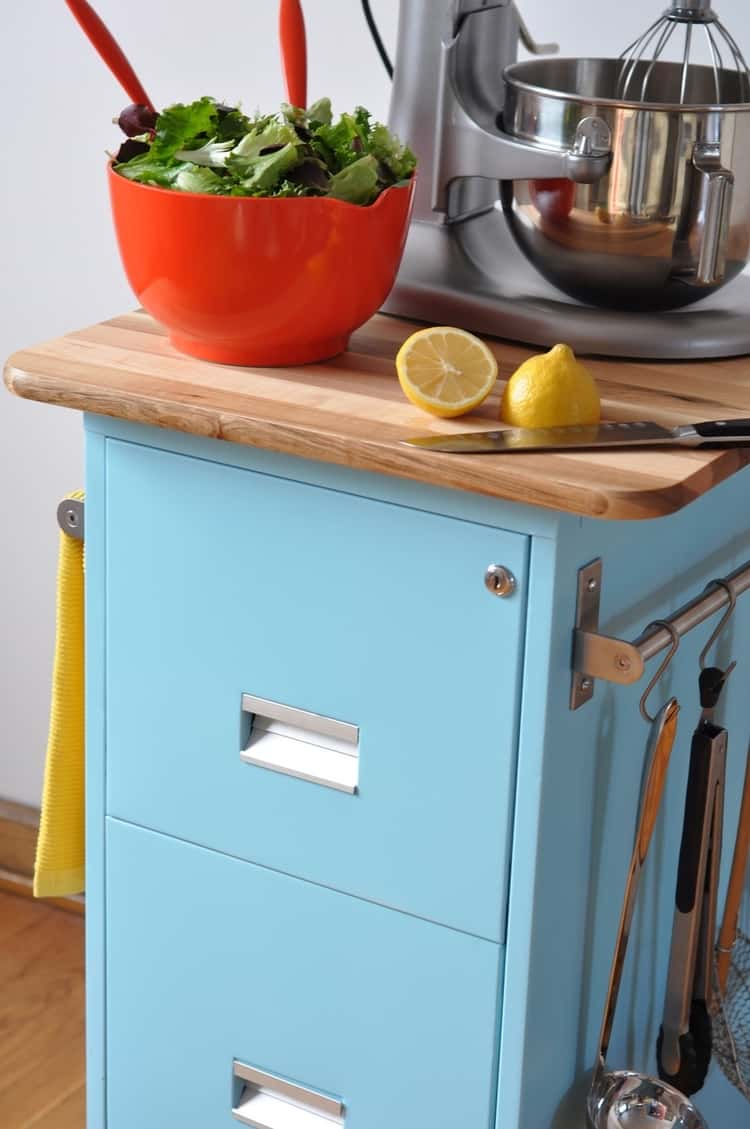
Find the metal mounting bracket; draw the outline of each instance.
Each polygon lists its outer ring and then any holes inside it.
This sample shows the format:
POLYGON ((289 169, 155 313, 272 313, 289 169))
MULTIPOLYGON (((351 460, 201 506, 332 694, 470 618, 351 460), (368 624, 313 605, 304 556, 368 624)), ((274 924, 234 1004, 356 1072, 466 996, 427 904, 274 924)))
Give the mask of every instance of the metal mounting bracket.
POLYGON ((600 594, 602 573, 602 560, 598 558, 579 570, 578 575, 577 602, 573 641, 573 671, 571 687, 570 708, 574 711, 593 698, 594 688, 594 679, 580 667, 578 651, 579 637, 581 633, 597 632, 599 624, 600 594))
POLYGON ((598 558, 579 570, 576 617, 573 635, 572 679, 570 708, 576 710, 592 698, 596 678, 623 685, 635 683, 643 676, 646 662, 672 644, 675 634, 680 638, 735 601, 743 593, 750 590, 750 559, 723 578, 712 579, 705 589, 667 618, 652 621, 634 641, 628 641, 599 634, 599 608, 602 577, 602 561, 598 558))
POLYGON ((67 498, 59 503, 57 510, 57 518, 60 529, 69 536, 79 540, 84 540, 85 505, 83 500, 67 498))
POLYGON ((598 558, 579 570, 576 615, 573 636, 573 651, 570 708, 576 710, 592 699, 597 678, 621 684, 630 684, 639 680, 644 672, 644 659, 637 645, 621 639, 599 634, 600 599, 602 579, 602 560, 598 558))

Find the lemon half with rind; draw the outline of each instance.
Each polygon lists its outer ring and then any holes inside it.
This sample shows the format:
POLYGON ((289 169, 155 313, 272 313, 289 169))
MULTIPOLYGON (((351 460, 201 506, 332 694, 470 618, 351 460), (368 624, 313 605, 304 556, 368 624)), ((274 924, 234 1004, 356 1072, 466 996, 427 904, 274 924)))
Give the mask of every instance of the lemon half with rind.
POLYGON ((521 428, 538 428, 595 424, 600 421, 601 407, 599 392, 594 378, 578 360, 568 345, 558 343, 547 353, 530 357, 513 373, 505 388, 502 400, 500 417, 506 424, 521 428))
POLYGON ((449 418, 465 414, 483 402, 492 390, 497 380, 498 368, 494 355, 487 345, 476 336, 458 328, 440 326, 425 328, 414 333, 402 345, 396 357, 396 367, 401 388, 409 400, 420 408, 437 416, 449 418))

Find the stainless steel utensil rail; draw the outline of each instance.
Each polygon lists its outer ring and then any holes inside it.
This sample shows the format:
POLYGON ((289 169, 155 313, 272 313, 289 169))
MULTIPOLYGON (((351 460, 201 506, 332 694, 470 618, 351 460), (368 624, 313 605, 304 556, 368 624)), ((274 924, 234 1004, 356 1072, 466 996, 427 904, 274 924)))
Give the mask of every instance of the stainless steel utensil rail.
MULTIPOLYGON (((688 603, 669 619, 681 637, 729 604, 730 598, 726 590, 718 586, 709 590, 688 603)), ((670 635, 665 629, 657 627, 653 630, 646 630, 635 642, 645 662, 671 644, 670 635)), ((737 598, 750 588, 750 561, 725 578, 726 582, 737 598)))
MULTIPOLYGON (((574 633, 573 658, 573 683, 570 708, 576 709, 589 700, 593 692, 594 680, 598 678, 618 684, 627 685, 637 682, 643 675, 647 661, 671 645, 672 639, 669 629, 651 624, 632 642, 598 633, 599 598, 601 585, 601 561, 594 561, 578 572, 578 603, 574 633)), ((715 580, 698 596, 664 619, 682 637, 728 605, 731 591, 736 599, 750 588, 750 560, 721 580, 729 587, 721 587, 715 580)))

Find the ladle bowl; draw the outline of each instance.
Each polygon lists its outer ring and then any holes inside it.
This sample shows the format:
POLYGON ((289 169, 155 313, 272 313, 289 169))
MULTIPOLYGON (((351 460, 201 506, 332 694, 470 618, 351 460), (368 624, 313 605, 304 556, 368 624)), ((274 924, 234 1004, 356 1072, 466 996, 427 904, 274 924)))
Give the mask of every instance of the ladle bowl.
POLYGON ((590 1093, 587 1108, 589 1129, 708 1129, 707 1123, 694 1104, 681 1093, 666 1083, 632 1071, 605 1071, 599 1075, 590 1093))

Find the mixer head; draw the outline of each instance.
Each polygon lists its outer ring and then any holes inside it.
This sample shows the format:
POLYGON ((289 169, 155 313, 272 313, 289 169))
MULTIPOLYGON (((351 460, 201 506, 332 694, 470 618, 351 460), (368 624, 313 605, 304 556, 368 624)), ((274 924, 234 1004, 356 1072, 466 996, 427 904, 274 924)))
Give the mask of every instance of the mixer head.
POLYGON ((710 100, 716 105, 750 101, 750 70, 738 44, 711 7, 711 0, 670 0, 670 5, 658 19, 622 53, 616 96, 620 100, 647 102, 652 100, 683 105, 710 100), (677 46, 677 63, 665 70, 663 62, 677 46), (706 73, 695 74, 702 63, 706 73))

